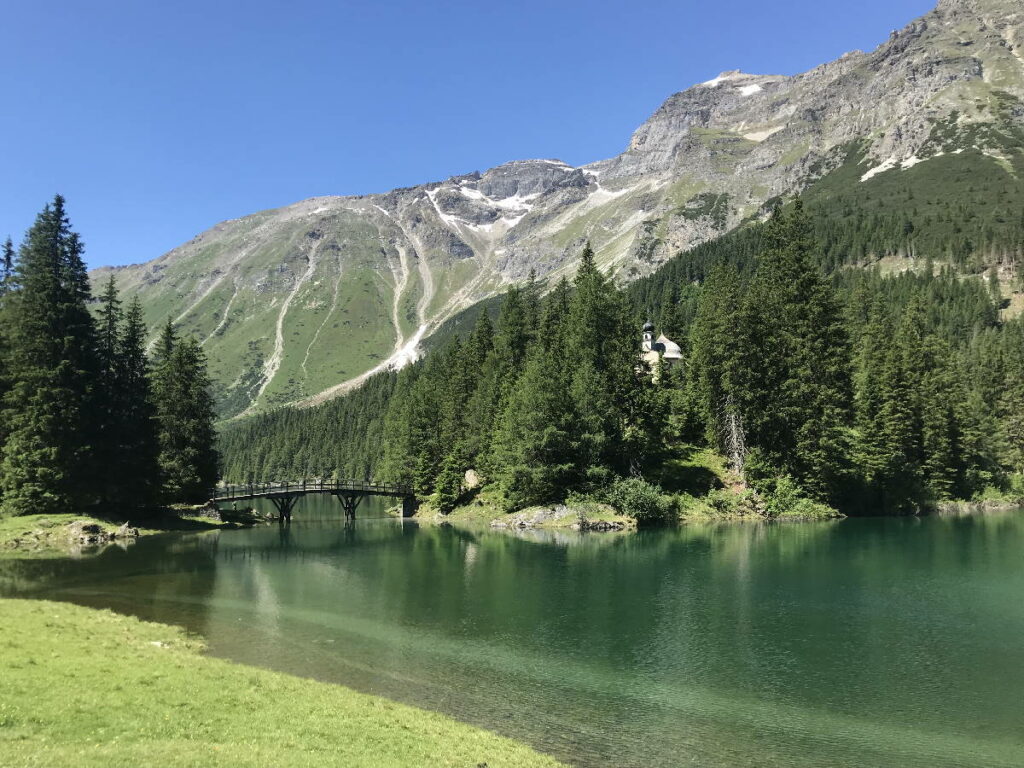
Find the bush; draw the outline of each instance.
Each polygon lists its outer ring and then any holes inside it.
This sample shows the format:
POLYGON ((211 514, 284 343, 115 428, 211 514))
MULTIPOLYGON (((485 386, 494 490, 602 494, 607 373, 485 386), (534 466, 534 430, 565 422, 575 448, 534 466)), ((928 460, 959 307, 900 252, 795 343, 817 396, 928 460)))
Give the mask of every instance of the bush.
POLYGON ((1014 501, 1024 498, 1024 475, 1018 473, 1008 475, 1000 485, 988 485, 972 497, 972 501, 1014 501))
POLYGON ((623 514, 633 518, 640 525, 668 522, 675 518, 675 509, 671 499, 663 494, 660 487, 637 477, 631 477, 624 479, 618 479, 611 485, 606 494, 607 502, 623 514))
POLYGON ((802 488, 790 477, 786 475, 775 479, 772 490, 765 496, 765 504, 768 516, 773 518, 784 517, 791 517, 807 519, 826 519, 838 516, 838 512, 828 505, 811 500, 805 496, 802 488))
POLYGON ((739 493, 730 489, 723 488, 712 491, 705 497, 705 502, 715 516, 727 517, 746 516, 753 516, 759 514, 757 494, 750 490, 746 490, 739 493))

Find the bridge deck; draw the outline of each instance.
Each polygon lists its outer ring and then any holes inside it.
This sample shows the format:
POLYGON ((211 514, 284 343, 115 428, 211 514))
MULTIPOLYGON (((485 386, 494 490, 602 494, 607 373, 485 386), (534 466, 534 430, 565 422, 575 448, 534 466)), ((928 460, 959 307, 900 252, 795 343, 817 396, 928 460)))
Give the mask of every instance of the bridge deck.
POLYGON ((386 483, 371 483, 360 481, 318 481, 285 482, 233 485, 216 488, 211 499, 218 502, 228 502, 248 500, 260 498, 276 498, 314 493, 327 493, 332 494, 341 493, 368 496, 384 496, 396 498, 410 498, 414 495, 412 489, 406 486, 386 483))

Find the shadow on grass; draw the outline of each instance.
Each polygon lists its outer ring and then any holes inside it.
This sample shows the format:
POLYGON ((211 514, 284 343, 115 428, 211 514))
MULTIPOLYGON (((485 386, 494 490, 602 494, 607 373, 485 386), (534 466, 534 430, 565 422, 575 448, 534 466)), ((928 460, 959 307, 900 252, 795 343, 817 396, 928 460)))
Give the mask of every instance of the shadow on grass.
POLYGON ((694 496, 704 496, 714 490, 724 487, 721 477, 725 470, 722 457, 708 450, 686 445, 673 449, 672 455, 665 460, 657 472, 652 474, 652 478, 668 493, 687 493, 694 496))
POLYGON ((141 510, 126 510, 122 509, 94 511, 91 516, 100 521, 119 525, 126 522, 133 526, 157 531, 178 532, 189 532, 247 527, 263 521, 247 511, 220 511, 221 520, 205 516, 200 509, 178 509, 168 508, 141 510))

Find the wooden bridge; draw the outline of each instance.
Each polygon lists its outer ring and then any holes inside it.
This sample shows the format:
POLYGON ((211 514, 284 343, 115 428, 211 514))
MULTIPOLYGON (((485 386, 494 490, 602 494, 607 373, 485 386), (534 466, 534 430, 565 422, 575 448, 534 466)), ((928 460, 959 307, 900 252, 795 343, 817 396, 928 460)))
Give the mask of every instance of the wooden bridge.
POLYGON ((373 496, 401 498, 403 507, 403 516, 408 517, 415 513, 416 505, 415 497, 411 487, 395 484, 346 480, 326 481, 320 480, 297 482, 281 482, 222 486, 215 489, 211 501, 215 504, 268 498, 278 510, 281 522, 290 522, 293 509, 299 498, 309 494, 327 494, 335 496, 343 505, 346 520, 355 520, 356 510, 363 498, 373 496))

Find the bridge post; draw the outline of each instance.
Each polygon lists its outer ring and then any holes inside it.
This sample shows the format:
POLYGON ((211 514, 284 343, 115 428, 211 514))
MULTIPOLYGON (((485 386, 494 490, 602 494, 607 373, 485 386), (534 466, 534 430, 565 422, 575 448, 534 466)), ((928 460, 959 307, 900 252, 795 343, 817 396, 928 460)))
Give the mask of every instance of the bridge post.
POLYGON ((299 497, 298 495, 287 495, 285 496, 279 496, 270 497, 271 501, 279 512, 279 523, 291 523, 292 511, 299 497))
POLYGON ((345 517, 346 521, 354 521, 356 518, 356 510, 362 499, 362 494, 343 491, 338 491, 333 494, 341 503, 345 511, 345 517))
POLYGON ((403 518, 412 517, 416 513, 418 506, 415 496, 406 496, 402 498, 402 514, 403 518))

